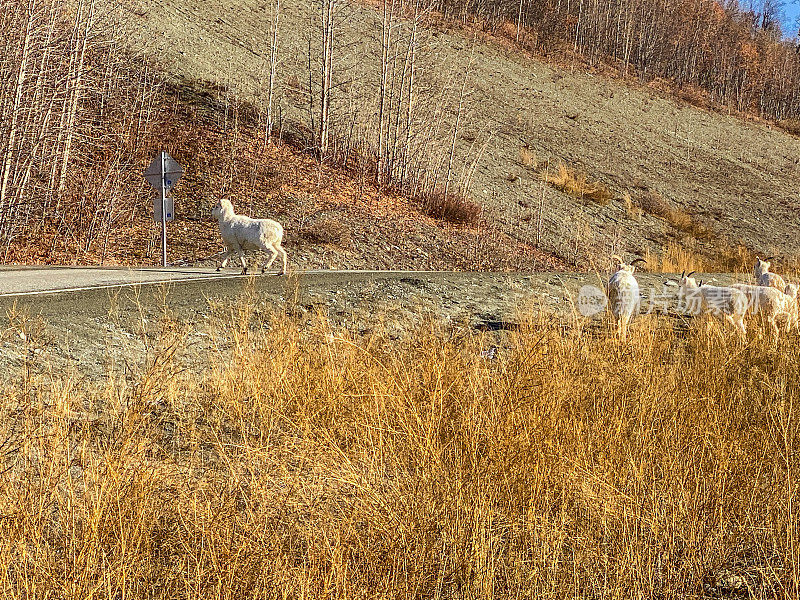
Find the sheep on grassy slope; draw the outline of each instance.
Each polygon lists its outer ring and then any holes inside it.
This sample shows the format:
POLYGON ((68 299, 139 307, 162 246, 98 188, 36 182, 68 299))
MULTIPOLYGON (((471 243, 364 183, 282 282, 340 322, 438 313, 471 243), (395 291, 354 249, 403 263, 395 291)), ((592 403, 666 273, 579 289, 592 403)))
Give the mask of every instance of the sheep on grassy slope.
POLYGON ((798 324, 797 293, 799 287, 795 284, 788 284, 783 292, 773 287, 742 284, 733 284, 732 287, 741 291, 747 296, 749 309, 753 314, 761 316, 772 329, 776 337, 779 333, 777 321, 781 320, 785 322, 785 329, 787 333, 798 324))
POLYGON ((287 267, 287 255, 281 245, 283 234, 283 227, 276 221, 269 219, 255 219, 245 216, 235 214, 232 204, 228 199, 222 198, 212 210, 212 214, 219 222, 220 232, 226 247, 222 262, 218 267, 217 271, 226 266, 232 253, 238 253, 241 261, 243 274, 247 273, 247 265, 244 255, 244 251, 253 250, 262 250, 270 252, 272 256, 262 269, 262 273, 271 267, 278 255, 282 257, 282 267, 281 274, 285 276, 287 267))
POLYGON ((772 287, 781 291, 785 291, 787 285, 784 280, 780 275, 773 273, 769 271, 771 264, 770 260, 774 258, 770 256, 762 260, 757 255, 754 267, 754 276, 759 286, 772 287))
POLYGON ((743 336, 746 334, 746 325, 744 321, 744 316, 748 307, 748 302, 746 294, 740 290, 732 287, 713 286, 702 284, 698 285, 695 279, 691 276, 694 272, 688 274, 684 273, 676 283, 680 288, 680 293, 686 304, 686 311, 696 315, 704 312, 709 313, 718 318, 722 318, 738 329, 743 336))
POLYGON ((633 274, 635 270, 635 262, 646 262, 640 258, 636 259, 629 264, 624 263, 621 257, 615 255, 611 257, 617 264, 616 269, 609 280, 606 291, 611 312, 617 323, 617 332, 622 340, 626 340, 628 323, 635 315, 639 313, 641 300, 639 286, 637 281, 633 274))

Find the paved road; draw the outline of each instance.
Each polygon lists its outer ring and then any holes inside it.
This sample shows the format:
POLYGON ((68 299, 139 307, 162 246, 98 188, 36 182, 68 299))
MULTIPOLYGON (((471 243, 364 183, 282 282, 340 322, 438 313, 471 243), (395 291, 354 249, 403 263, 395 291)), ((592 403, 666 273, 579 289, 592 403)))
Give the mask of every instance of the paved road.
POLYGON ((219 273, 210 268, 174 267, 170 268, 150 267, 135 268, 121 267, 32 267, 0 266, 0 296, 17 296, 43 294, 50 294, 58 292, 98 289, 138 284, 143 285, 170 282, 181 282, 244 277, 235 270, 219 273))
MULTIPOLYGON (((212 288, 226 280, 249 280, 253 275, 242 275, 237 268, 219 272, 212 268, 178 267, 84 267, 0 266, 0 297, 34 296, 68 292, 86 291, 128 286, 170 283, 188 283, 207 282, 212 288)), ((452 275, 448 272, 425 271, 321 270, 297 271, 303 278, 322 279, 326 281, 356 280, 380 278, 395 278, 418 275, 452 275)), ((257 276, 261 286, 274 288, 287 279, 279 277, 276 272, 257 276)), ((458 278, 461 274, 451 273, 458 278)))

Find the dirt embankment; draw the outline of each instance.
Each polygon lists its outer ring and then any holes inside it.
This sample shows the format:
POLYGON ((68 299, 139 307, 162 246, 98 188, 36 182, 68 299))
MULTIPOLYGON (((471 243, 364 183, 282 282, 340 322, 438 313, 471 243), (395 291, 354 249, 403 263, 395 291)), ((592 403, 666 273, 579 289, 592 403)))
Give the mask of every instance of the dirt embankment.
MULTIPOLYGON (((796 235, 800 207, 795 182, 800 151, 800 140, 770 126, 696 109, 645 89, 583 72, 554 67, 491 44, 468 41, 459 34, 428 31, 419 50, 420 69, 430 80, 420 87, 419 103, 435 102, 431 94, 447 85, 456 65, 470 65, 462 135, 457 142, 460 164, 469 164, 477 148, 484 147, 473 176, 472 195, 486 207, 492 224, 517 241, 537 242, 543 250, 580 263, 618 251, 659 253, 669 244, 680 244, 711 257, 719 244, 742 244, 755 251, 791 255, 800 254, 800 236, 796 235), (561 162, 574 166, 611 187, 616 197, 606 206, 576 199, 540 183, 542 168, 554 169, 561 162), (651 195, 656 194, 694 223, 677 225, 652 210, 651 195), (641 217, 621 200, 626 192, 645 209, 641 217), (712 232, 696 240, 695 224, 712 232)), ((188 5, 177 1, 135 0, 122 14, 133 45, 155 57, 167 70, 190 80, 208 80, 224 86, 243 99, 255 99, 262 89, 270 14, 263 3, 249 0, 233 3, 223 0, 188 5)), ((377 12, 355 3, 349 6, 340 31, 339 74, 348 84, 336 89, 335 107, 342 112, 353 97, 364 103, 365 119, 372 107, 368 100, 378 82, 377 12)), ((313 35, 306 6, 287 4, 282 14, 278 100, 285 122, 305 122, 309 108, 297 100, 289 82, 307 80, 306 38, 313 35)))

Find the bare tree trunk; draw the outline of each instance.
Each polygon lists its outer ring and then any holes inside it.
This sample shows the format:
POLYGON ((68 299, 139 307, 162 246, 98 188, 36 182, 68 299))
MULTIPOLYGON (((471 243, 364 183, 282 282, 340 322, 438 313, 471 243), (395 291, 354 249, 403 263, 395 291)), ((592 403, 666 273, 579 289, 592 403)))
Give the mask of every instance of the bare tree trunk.
POLYGON ((65 189, 67 172, 74 132, 75 119, 81 98, 83 73, 87 41, 94 14, 94 0, 91 0, 85 20, 81 25, 80 20, 83 13, 83 4, 81 0, 76 16, 76 28, 79 32, 82 24, 83 36, 78 38, 78 45, 75 50, 77 54, 77 61, 70 101, 67 110, 66 133, 66 140, 62 156, 59 182, 57 190, 57 208, 65 189))
POLYGON ((469 63, 465 71, 459 96, 459 100, 455 123, 451 140, 444 192, 445 198, 448 195, 452 178, 452 174, 455 151, 455 146, 459 131, 463 108, 467 82, 471 71, 472 61, 474 57, 474 42, 469 63))
POLYGON ((376 183, 381 186, 384 182, 386 153, 386 109, 389 73, 389 53, 391 42, 391 33, 393 22, 394 0, 384 0, 383 5, 381 35, 381 71, 379 97, 378 120, 378 140, 376 170, 376 183))
POLYGON ((321 103, 318 142, 318 149, 321 157, 324 157, 328 150, 329 143, 330 115, 330 108, 332 85, 333 59, 333 49, 335 25, 334 20, 336 4, 337 0, 322 0, 322 65, 320 99, 321 103))
POLYGON ((20 112, 24 87, 27 75, 27 67, 33 27, 36 0, 29 0, 27 11, 27 18, 20 59, 20 64, 17 75, 9 129, 9 136, 6 146, 5 157, 0 174, 0 226, 6 230, 10 227, 10 203, 8 197, 8 188, 10 180, 20 112))
POLYGON ((414 83, 416 68, 415 69, 416 23, 412 35, 412 40, 410 44, 410 48, 408 88, 408 96, 406 108, 405 123, 405 146, 403 150, 403 157, 402 168, 400 178, 403 183, 407 179, 410 162, 410 150, 412 141, 413 123, 414 87, 414 83))
POLYGON ((307 58, 308 80, 308 102, 309 124, 310 130, 312 134, 312 144, 316 147, 318 143, 318 132, 315 126, 314 109, 314 87, 313 83, 314 71, 312 67, 312 38, 308 37, 307 58))
POLYGON ((278 36, 280 8, 280 0, 276 0, 275 9, 275 15, 272 33, 272 41, 270 51, 270 69, 268 87, 267 117, 265 141, 268 145, 272 140, 272 133, 274 126, 273 109, 274 87, 276 76, 276 71, 278 52, 278 36))

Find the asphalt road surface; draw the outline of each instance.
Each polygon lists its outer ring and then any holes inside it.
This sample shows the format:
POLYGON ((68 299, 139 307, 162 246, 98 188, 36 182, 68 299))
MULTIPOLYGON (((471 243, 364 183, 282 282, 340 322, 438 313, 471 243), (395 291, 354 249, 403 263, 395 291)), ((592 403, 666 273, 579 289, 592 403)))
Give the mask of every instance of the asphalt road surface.
POLYGON ((167 268, 147 267, 139 268, 117 267, 26 267, 6 266, 0 268, 0 296, 15 296, 62 292, 135 285, 144 285, 171 282, 200 281, 212 279, 222 279, 242 276, 236 271, 229 270, 223 273, 218 273, 212 268, 167 268))

